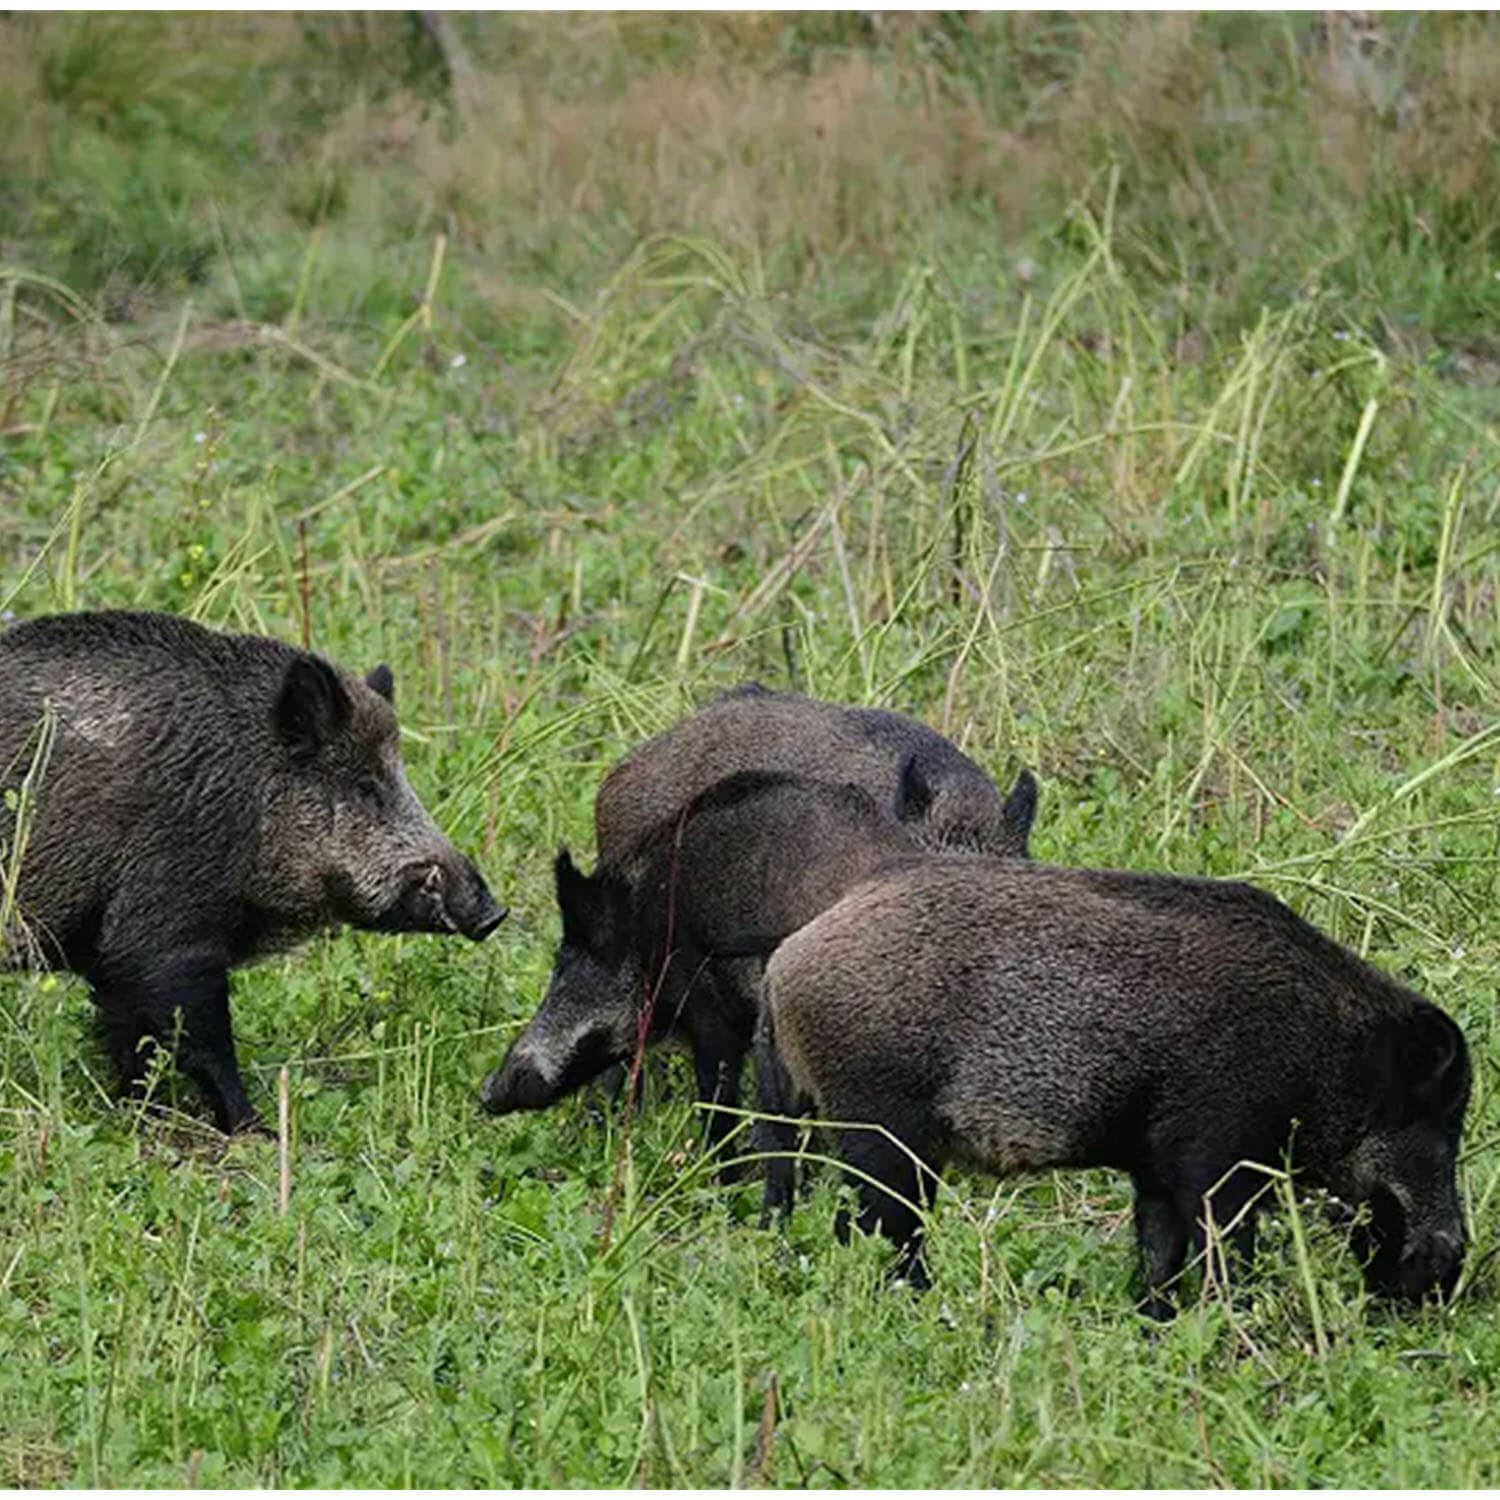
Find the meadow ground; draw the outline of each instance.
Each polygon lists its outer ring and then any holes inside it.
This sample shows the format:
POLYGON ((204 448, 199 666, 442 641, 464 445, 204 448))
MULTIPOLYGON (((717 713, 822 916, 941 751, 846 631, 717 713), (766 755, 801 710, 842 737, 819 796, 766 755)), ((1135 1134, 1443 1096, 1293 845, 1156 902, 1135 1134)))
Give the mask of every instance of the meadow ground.
POLYGON ((392 662, 414 784, 513 910, 488 946, 338 933, 236 977, 235 1016, 250 1090, 269 1119, 288 1076, 291 1186, 283 1213, 274 1138, 218 1139, 186 1089, 167 1118, 114 1104, 80 984, 41 976, 0 980, 0 1484, 1476 1485, 1500 1483, 1500 1108, 1497 1104, 1500 826, 1500 430, 1500 27, 1483 17, 1388 19, 1378 36, 1320 32, 1312 17, 863 17, 464 18, 439 46, 405 17, 0 18, 0 610, 144 605, 298 639, 354 666, 392 662), (748 678, 921 714, 1003 780, 1029 764, 1043 782, 1034 849, 1046 860, 1250 878, 1454 1013, 1477 1060, 1462 1175, 1473 1239, 1455 1304, 1399 1316, 1365 1298, 1357 1268, 1317 1206, 1281 1189, 1245 1299, 1191 1289, 1180 1317, 1149 1337, 1132 1310, 1128 1184, 1101 1172, 1006 1181, 950 1174, 933 1219, 931 1294, 887 1288, 880 1245, 833 1243, 837 1188, 824 1172, 783 1236, 756 1229, 756 1189, 706 1180, 684 1065, 654 1069, 637 1119, 583 1097, 537 1117, 483 1118, 476 1088, 541 996, 557 931, 549 873, 557 845, 590 848, 593 789, 614 758, 723 686, 748 678))

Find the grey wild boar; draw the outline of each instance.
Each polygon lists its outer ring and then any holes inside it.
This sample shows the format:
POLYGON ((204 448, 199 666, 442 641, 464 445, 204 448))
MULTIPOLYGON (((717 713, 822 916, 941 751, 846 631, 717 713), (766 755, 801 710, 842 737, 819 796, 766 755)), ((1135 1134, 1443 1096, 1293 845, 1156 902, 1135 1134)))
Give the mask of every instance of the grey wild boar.
POLYGON ((638 747, 612 768, 600 786, 595 803, 596 848, 601 863, 620 863, 634 846, 711 785, 740 771, 776 771, 860 786, 884 807, 896 801, 903 769, 914 771, 929 790, 928 801, 905 800, 901 810, 920 842, 1010 856, 1023 854, 1033 809, 1006 806, 988 775, 940 734, 919 721, 891 711, 833 704, 751 683, 728 692, 667 731, 638 747))
POLYGON ((1265 892, 1237 883, 930 856, 874 877, 783 943, 766 967, 764 1022, 791 1080, 824 1119, 884 1127, 840 1131, 841 1159, 875 1181, 858 1183, 861 1228, 880 1229, 902 1248, 904 1268, 920 1284, 920 1216, 944 1161, 956 1157, 1000 1174, 1049 1167, 1110 1167, 1131 1173, 1145 1309, 1160 1316, 1171 1309, 1166 1294, 1190 1256, 1205 1247, 1205 1200, 1215 1226, 1240 1225, 1227 1238, 1236 1261, 1252 1255, 1255 1198, 1266 1177, 1241 1163, 1291 1164, 1301 1178, 1371 1212, 1363 1240, 1368 1285, 1377 1292, 1412 1299, 1456 1285, 1465 1244, 1454 1166, 1471 1080, 1461 1029, 1443 1012, 1332 941, 1265 892))
MULTIPOLYGON (((414 795, 402 767, 390 669, 379 665, 362 681, 316 656, 264 638, 219 633, 161 614, 100 612, 37 618, 0 633, 0 780, 13 789, 30 770, 37 786, 33 818, 19 862, 19 933, 9 933, 8 960, 77 972, 89 983, 107 1043, 127 1083, 140 1079, 151 1043, 178 1037, 177 1063, 203 1088, 221 1130, 232 1131, 254 1120, 237 1065, 231 1031, 227 974, 236 966, 337 923, 386 932, 419 931, 486 937, 505 916, 474 865, 456 851, 414 795)), ((14 814, 0 807, 0 841, 10 848, 16 835, 14 814)))
MULTIPOLYGON (((544 1003, 483 1086, 481 1101, 493 1114, 546 1107, 609 1067, 633 1057, 640 1042, 677 1038, 692 1049, 700 1100, 736 1107, 742 1064, 755 1032, 762 962, 782 939, 818 914, 856 883, 917 847, 899 806, 879 803, 863 788, 779 772, 753 771, 727 777, 699 794, 679 817, 670 818, 637 845, 626 860, 583 875, 564 850, 555 862, 562 935, 544 1003)), ((929 792, 910 763, 898 780, 901 797, 923 799, 929 792)), ((1024 772, 1011 801, 1028 816, 1035 805, 1035 782, 1024 772)), ((706 1132, 712 1146, 735 1124, 731 1116, 711 1111, 706 1132)), ((1016 831, 1024 851, 1026 826, 1016 831)))

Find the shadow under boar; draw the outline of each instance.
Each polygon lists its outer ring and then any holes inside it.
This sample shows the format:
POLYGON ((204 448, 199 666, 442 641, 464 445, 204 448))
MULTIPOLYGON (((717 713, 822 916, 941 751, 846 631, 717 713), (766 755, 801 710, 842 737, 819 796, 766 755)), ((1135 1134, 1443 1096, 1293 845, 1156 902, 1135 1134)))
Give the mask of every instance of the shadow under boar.
MULTIPOLYGON (((555 862, 562 935, 544 1003, 482 1087, 481 1102, 492 1114, 546 1107, 607 1069, 633 1057, 640 1042, 676 1038, 693 1052, 699 1099, 737 1107, 743 1061, 754 1035, 763 960, 779 942, 884 865, 917 848, 896 806, 879 805, 864 789, 775 772, 754 771, 730 776, 697 796, 682 815, 658 827, 624 862, 583 875, 565 849, 555 862)), ((928 789, 910 763, 899 779, 902 799, 923 799, 928 789)), ((705 1131, 714 1146, 737 1124, 731 1115, 711 1110, 705 1131)), ((1035 782, 1023 772, 1012 801, 1034 808, 1035 782)))
POLYGON ((910 767, 931 791, 926 802, 906 801, 901 810, 921 844, 968 848, 1001 856, 1024 856, 1033 808, 1006 805, 989 776, 942 735, 915 719, 888 710, 843 706, 747 683, 728 692, 667 731, 636 748, 608 772, 595 798, 596 849, 601 865, 618 864, 642 840, 710 786, 740 771, 774 771, 860 786, 884 808, 897 801, 902 772, 910 767))
MULTIPOLYGON (((99 611, 37 618, 0 633, 0 776, 12 787, 34 766, 38 788, 16 892, 23 935, 12 938, 9 962, 76 971, 90 984, 106 1040, 126 1082, 141 1079, 149 1041, 178 1040, 178 1065, 202 1086, 220 1129, 230 1132, 255 1120, 237 1066, 230 1024, 229 969, 337 923, 380 931, 457 932, 479 941, 505 917, 474 865, 455 850, 410 789, 400 757, 390 669, 379 665, 362 682, 313 655, 261 637, 221 634, 169 615, 99 611), (50 754, 39 764, 48 707, 54 720, 50 754)), ((14 814, 0 807, 0 841, 14 842, 14 814)))
POLYGON ((1412 1299, 1454 1288, 1465 1247, 1454 1165, 1471 1079, 1463 1033, 1447 1015, 1326 937, 1268 894, 1239 883, 927 856, 877 876, 786 941, 766 966, 764 1023, 791 1078, 826 1120, 882 1126, 839 1131, 840 1156, 859 1173, 860 1227, 881 1230, 902 1248, 902 1266, 921 1284, 920 1215, 945 1160, 958 1157, 997 1173, 1053 1167, 1110 1167, 1131 1173, 1145 1310, 1160 1317, 1171 1310, 1166 1294, 1189 1258, 1205 1248, 1204 1208, 1224 1228, 1235 1260, 1249 1261, 1257 1196, 1267 1178, 1243 1163, 1290 1164, 1302 1178, 1370 1211, 1365 1278, 1375 1292, 1412 1299))

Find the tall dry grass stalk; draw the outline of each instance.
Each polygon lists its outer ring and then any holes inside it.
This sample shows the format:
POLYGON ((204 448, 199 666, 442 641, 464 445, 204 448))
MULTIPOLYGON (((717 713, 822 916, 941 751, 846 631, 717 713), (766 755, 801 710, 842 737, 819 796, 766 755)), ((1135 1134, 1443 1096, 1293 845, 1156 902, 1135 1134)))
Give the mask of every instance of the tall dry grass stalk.
MULTIPOLYGON (((50 702, 46 703, 35 731, 21 752, 27 766, 17 786, 5 785, 0 813, 0 830, 6 835, 0 839, 0 971, 38 956, 37 940, 22 918, 18 903, 19 881, 35 815, 36 799, 49 764, 56 735, 56 715, 50 702)), ((9 783, 9 773, 2 779, 9 783)))

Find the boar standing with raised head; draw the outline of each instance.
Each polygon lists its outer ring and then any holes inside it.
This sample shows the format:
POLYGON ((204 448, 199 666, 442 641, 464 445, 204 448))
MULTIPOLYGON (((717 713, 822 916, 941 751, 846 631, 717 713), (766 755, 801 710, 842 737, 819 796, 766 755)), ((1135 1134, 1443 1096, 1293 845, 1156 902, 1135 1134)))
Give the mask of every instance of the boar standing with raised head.
MULTIPOLYGON (((401 763, 390 670, 380 665, 363 681, 306 652, 260 637, 222 634, 168 615, 100 611, 33 619, 0 633, 0 780, 13 789, 32 767, 37 790, 16 893, 22 934, 10 934, 9 959, 77 972, 89 982, 111 1052, 127 1082, 142 1075, 148 1042, 178 1038, 178 1064, 203 1087, 220 1128, 231 1132, 255 1119, 236 1062, 229 1014, 228 971, 332 925, 487 936, 504 917, 475 866, 455 850, 411 791, 401 763), (50 714, 53 727, 49 755, 41 732, 50 714)), ((14 815, 0 806, 0 840, 9 848, 15 833, 14 815)))
POLYGON ((1000 1174, 1048 1167, 1110 1167, 1131 1173, 1145 1307, 1159 1316, 1188 1257, 1205 1247, 1205 1200, 1215 1226, 1235 1225, 1229 1244, 1243 1260, 1253 1251, 1253 1212, 1266 1175, 1241 1164, 1292 1165, 1302 1179, 1369 1210, 1366 1275, 1372 1290, 1410 1299, 1453 1289, 1461 1268, 1465 1238, 1454 1169, 1471 1076, 1464 1035, 1446 1014, 1317 931, 1268 894, 1239 883, 925 856, 863 884, 783 944, 766 967, 764 1023, 792 1080, 826 1120, 881 1127, 840 1132, 841 1157, 860 1172, 861 1227, 881 1230, 902 1247, 905 1269, 921 1281, 919 1213, 945 1160, 961 1158, 1000 1174))
POLYGON ((748 683, 726 693, 669 730, 639 746, 612 768, 600 786, 595 803, 596 847, 601 864, 620 863, 639 842, 713 784, 744 770, 780 772, 859 786, 885 808, 897 802, 902 774, 913 773, 929 791, 925 801, 906 796, 899 811, 920 844, 1023 857, 1035 804, 1014 799, 1035 794, 1035 783, 1023 779, 1007 804, 985 772, 938 732, 910 717, 887 710, 837 705, 748 683))

